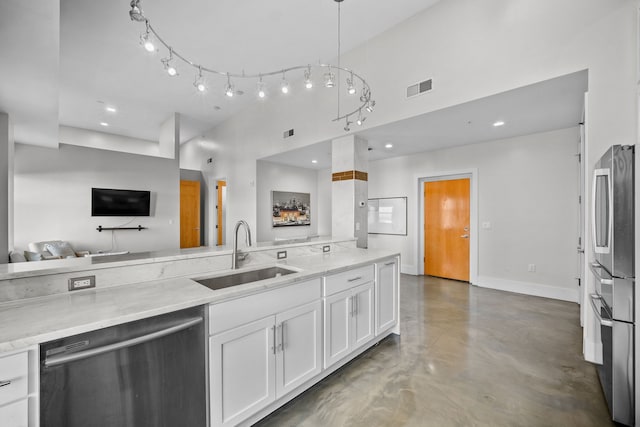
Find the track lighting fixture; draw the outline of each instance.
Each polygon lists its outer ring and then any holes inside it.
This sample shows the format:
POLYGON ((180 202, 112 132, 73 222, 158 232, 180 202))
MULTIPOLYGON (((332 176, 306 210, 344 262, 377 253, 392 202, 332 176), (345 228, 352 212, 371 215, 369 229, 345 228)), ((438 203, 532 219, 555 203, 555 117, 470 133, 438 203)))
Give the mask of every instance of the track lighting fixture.
POLYGON ((311 79, 311 68, 310 65, 304 75, 305 79, 305 88, 308 89, 312 89, 313 87, 313 82, 311 79))
POLYGON ((285 72, 283 72, 282 75, 282 80, 280 86, 281 92, 284 94, 288 94, 289 92, 289 84, 285 78, 285 72))
MULTIPOLYGON (((266 98, 267 92, 263 78, 274 78, 281 74, 280 91, 284 94, 290 93, 290 86, 286 78, 286 73, 297 72, 304 72, 304 85, 306 89, 312 89, 314 85, 312 78, 312 66, 319 77, 323 75, 325 87, 331 88, 337 85, 335 70, 346 73, 347 77, 347 94, 352 95, 356 94, 356 84, 362 87, 359 98, 360 104, 341 113, 341 99, 347 99, 345 92, 337 93, 338 101, 337 115, 332 121, 339 121, 345 119, 345 131, 349 131, 352 123, 349 119, 358 116, 356 124, 361 125, 365 119, 362 115, 363 109, 369 112, 373 111, 376 102, 371 99, 371 90, 365 79, 354 71, 340 65, 340 5, 343 0, 334 0, 338 6, 338 46, 337 65, 320 63, 316 65, 299 65, 275 71, 263 72, 258 74, 236 73, 209 68, 178 53, 165 41, 153 27, 140 6, 141 0, 131 0, 129 14, 131 20, 145 23, 145 30, 140 36, 140 42, 146 51, 153 52, 157 51, 156 43, 168 50, 168 57, 161 60, 165 70, 171 76, 178 76, 177 61, 181 61, 181 66, 190 66, 197 70, 193 85, 199 92, 207 92, 207 82, 204 77, 204 73, 228 78, 224 90, 225 95, 230 98, 242 94, 242 90, 236 90, 230 79, 257 79, 257 88, 256 93, 259 99, 266 98)), ((350 98, 352 104, 356 102, 357 98, 350 98)))
POLYGON ((351 77, 349 78, 347 78, 347 92, 349 95, 353 95, 356 93, 356 89, 353 83, 353 73, 351 73, 351 77))
POLYGON ((257 84, 257 94, 258 98, 262 99, 266 97, 266 92, 263 81, 262 82, 262 77, 261 75, 257 84))
POLYGON ((234 96, 234 87, 231 82, 229 73, 227 76, 227 83, 225 86, 225 95, 230 98, 234 96))
POLYGON ((329 88, 333 88, 335 85, 335 75, 331 70, 331 66, 329 66, 328 72, 324 74, 325 83, 325 87, 329 88))
POLYGON ((140 44, 144 47, 146 51, 150 52, 154 52, 156 49, 151 38, 150 29, 150 25, 147 20, 146 25, 146 31, 140 35, 140 44))
POLYGON ((199 92, 205 92, 207 88, 205 82, 205 81, 202 75, 202 71, 201 67, 199 67, 199 71, 193 84, 199 92))
POLYGON ((172 48, 169 48, 169 57, 161 60, 168 75, 173 77, 178 75, 177 69, 171 62, 173 59, 173 52, 172 48))
POLYGON ((366 105, 365 109, 370 113, 374 111, 374 109, 376 102, 373 100, 369 100, 366 105))

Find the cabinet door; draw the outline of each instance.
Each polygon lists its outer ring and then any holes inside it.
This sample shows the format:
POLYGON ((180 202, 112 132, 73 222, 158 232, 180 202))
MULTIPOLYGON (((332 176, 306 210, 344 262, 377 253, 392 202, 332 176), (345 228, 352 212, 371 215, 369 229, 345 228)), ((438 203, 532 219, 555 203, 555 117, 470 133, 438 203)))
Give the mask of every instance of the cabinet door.
POLYGON ((321 351, 322 339, 321 311, 322 307, 321 301, 317 301, 287 311, 276 315, 276 346, 278 350, 276 357, 276 393, 278 398, 284 395, 321 372, 322 366, 322 355, 321 351))
POLYGON ((353 298, 352 335, 351 342, 352 346, 351 350, 354 350, 373 338, 374 336, 374 285, 372 281, 368 283, 360 286, 353 289, 353 298))
POLYGON ((396 325, 398 316, 397 311, 398 282, 397 275, 397 269, 398 267, 397 260, 393 260, 377 264, 375 303, 376 336, 396 325))
POLYGON ((28 400, 26 398, 0 407, 0 424, 5 427, 28 427, 28 400))
POLYGON ((343 292, 324 298, 324 366, 327 368, 350 352, 351 333, 351 320, 352 310, 351 289, 343 292))
POLYGON ((269 317, 210 337, 210 373, 211 395, 211 425, 216 426, 235 425, 275 400, 275 323, 274 316, 269 317))

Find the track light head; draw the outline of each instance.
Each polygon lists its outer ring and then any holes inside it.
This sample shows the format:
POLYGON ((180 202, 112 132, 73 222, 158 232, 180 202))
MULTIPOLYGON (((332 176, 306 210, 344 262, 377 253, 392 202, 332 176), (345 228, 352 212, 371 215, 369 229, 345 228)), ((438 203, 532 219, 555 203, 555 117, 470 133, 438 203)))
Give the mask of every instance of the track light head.
POLYGON ((199 68, 199 72, 195 79, 193 84, 199 92, 204 92, 208 89, 207 88, 205 81, 202 75, 202 71, 201 67, 197 67, 199 68))
POLYGON ((283 71, 283 76, 280 87, 282 93, 284 94, 288 94, 289 92, 289 84, 285 78, 285 74, 283 71))
POLYGON ((149 31, 147 29, 147 31, 141 34, 140 37, 140 43, 144 48, 147 52, 154 52, 156 49, 151 38, 149 31))
POLYGON ((178 72, 176 67, 171 62, 173 59, 173 51, 170 47, 169 50, 169 57, 162 59, 161 62, 163 63, 165 70, 169 76, 173 77, 178 75, 178 72))
POLYGON ((374 100, 370 100, 367 104, 366 109, 370 113, 374 111, 375 104, 376 104, 374 100))
POLYGON ((266 97, 266 92, 263 81, 262 80, 262 76, 260 76, 260 78, 257 84, 257 94, 258 98, 263 99, 266 97))
POLYGON ((353 73, 351 73, 351 77, 349 78, 347 78, 347 92, 349 95, 353 95, 356 93, 356 89, 353 83, 353 73))
POLYGON ((134 21, 141 22, 145 21, 146 20, 141 9, 139 5, 140 0, 132 0, 130 4, 131 8, 130 12, 129 10, 130 19, 134 21))
POLYGON ((350 130, 350 125, 353 123, 347 119, 349 118, 346 119, 346 121, 344 129, 343 127, 344 131, 349 132, 350 130))
POLYGON ((307 70, 306 70, 304 74, 305 80, 305 88, 308 89, 312 89, 313 87, 313 82, 311 78, 311 67, 309 66, 307 70))
POLYGON ((329 72, 324 74, 325 83, 325 87, 329 88, 333 88, 335 85, 335 74, 331 72, 330 68, 329 71, 329 72))

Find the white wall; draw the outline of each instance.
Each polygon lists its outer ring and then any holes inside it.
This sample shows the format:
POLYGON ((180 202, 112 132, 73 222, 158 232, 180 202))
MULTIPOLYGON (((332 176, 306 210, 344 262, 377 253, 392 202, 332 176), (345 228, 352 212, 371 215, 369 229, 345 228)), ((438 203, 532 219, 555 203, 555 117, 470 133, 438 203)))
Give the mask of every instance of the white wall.
POLYGON ((61 144, 59 149, 49 149, 16 143, 15 160, 15 227, 14 241, 16 249, 26 249, 29 242, 57 239, 68 240, 76 250, 126 250, 134 252, 174 248, 179 248, 179 174, 178 161, 61 144), (150 229, 141 231, 122 230, 114 232, 116 246, 112 246, 112 232, 96 232, 97 225, 105 227, 118 226, 130 221, 132 217, 91 217, 91 187, 145 190, 152 191, 152 216, 136 218, 129 224, 133 226, 142 225, 150 229))
POLYGON ((420 270, 418 265, 422 260, 419 250, 420 239, 423 239, 423 227, 421 223, 418 178, 440 173, 476 168, 478 172, 478 223, 470 226, 477 227, 484 222, 490 222, 491 229, 478 229, 478 284, 491 287, 510 286, 510 290, 518 291, 520 286, 528 286, 530 293, 535 289, 543 295, 577 302, 576 259, 578 216, 577 184, 578 168, 576 156, 578 127, 555 131, 376 161, 369 163, 369 197, 408 196, 408 236, 369 235, 369 247, 397 250, 402 253, 402 271, 414 274, 420 270), (528 272, 528 264, 536 264, 536 273, 528 272))
POLYGON ((257 166, 256 190, 257 194, 257 218, 256 241, 273 241, 277 239, 285 239, 328 234, 327 223, 331 224, 330 202, 331 198, 331 187, 324 181, 329 180, 330 185, 330 175, 324 171, 295 167, 259 160, 257 166), (272 228, 272 221, 271 190, 306 193, 310 193, 311 213, 311 226, 272 228), (330 208, 327 213, 327 204, 330 208))

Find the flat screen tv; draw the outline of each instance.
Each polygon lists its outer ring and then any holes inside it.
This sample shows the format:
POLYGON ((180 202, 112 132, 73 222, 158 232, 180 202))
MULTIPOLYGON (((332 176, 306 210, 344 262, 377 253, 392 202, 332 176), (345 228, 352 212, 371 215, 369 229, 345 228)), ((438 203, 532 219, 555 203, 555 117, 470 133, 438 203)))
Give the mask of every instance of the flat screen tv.
POLYGON ((92 193, 91 216, 150 216, 150 191, 127 190, 115 189, 92 188, 92 193))

